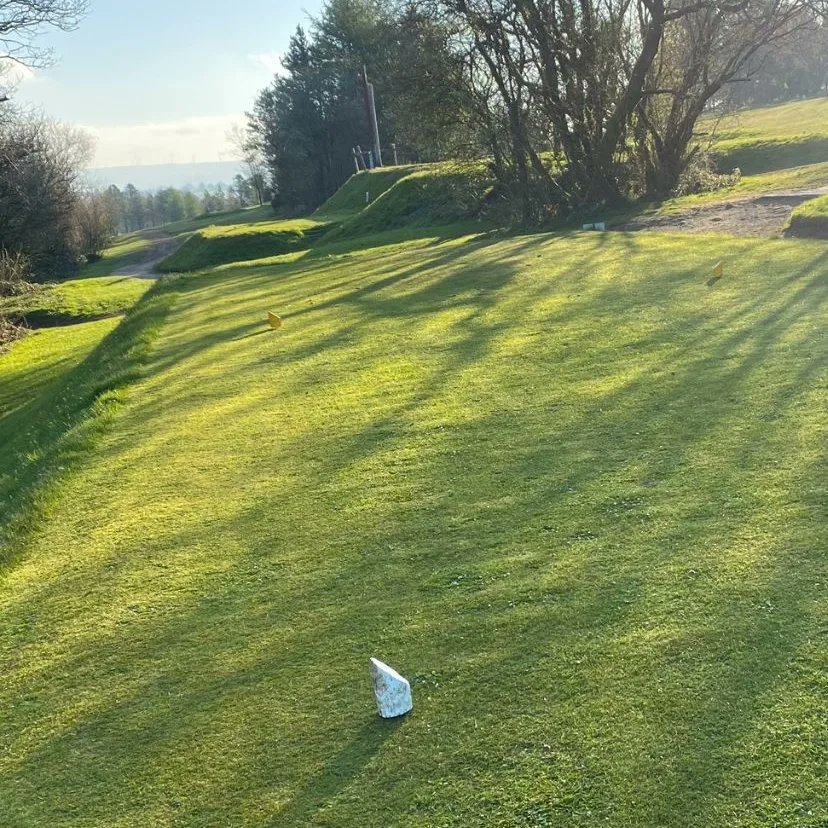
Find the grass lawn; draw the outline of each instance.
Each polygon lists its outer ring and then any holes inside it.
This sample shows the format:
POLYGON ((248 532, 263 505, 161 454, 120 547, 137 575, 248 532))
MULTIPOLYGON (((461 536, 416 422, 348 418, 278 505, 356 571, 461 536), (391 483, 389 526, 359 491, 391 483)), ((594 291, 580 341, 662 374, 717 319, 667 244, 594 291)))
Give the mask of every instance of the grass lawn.
POLYGON ((249 208, 206 215, 167 224, 158 229, 166 234, 176 236, 189 234, 209 227, 231 225, 261 221, 274 221, 274 214, 270 204, 259 207, 249 208))
MULTIPOLYGON (((727 171, 737 166, 748 175, 812 164, 828 162, 828 97, 769 106, 737 112, 722 119, 715 130, 714 150, 720 160, 720 166, 727 171)), ((702 122, 702 131, 707 127, 712 129, 713 121, 702 122)))
POLYGON ((0 420, 0 469, 18 469, 0 496, 14 505, 27 485, 40 511, 12 535, 0 596, 0 821, 9 826, 398 826, 404 828, 577 826, 815 828, 826 825, 825 557, 826 308, 828 252, 820 243, 613 233, 573 233, 500 238, 429 239, 244 263, 158 285, 41 405, 0 420), (384 658, 412 680, 415 711, 403 721, 378 721, 368 681, 368 656, 384 658), (279 333, 264 326, 271 308, 285 318, 279 333), (708 285, 711 266, 721 259, 725 278, 708 285), (23 423, 49 422, 29 435, 23 423))
MULTIPOLYGON (((0 356, 0 424, 4 421, 11 413, 34 400, 57 379, 71 373, 106 335, 115 328, 119 319, 105 319, 76 325, 52 328, 30 333, 12 345, 8 352, 0 356)), ((7 454, 4 458, 3 470, 9 468, 7 454)))
POLYGON ((32 326, 57 325, 121 314, 136 303, 152 284, 149 280, 127 277, 88 277, 58 283, 25 295, 0 299, 0 311, 13 318, 22 317, 32 326))

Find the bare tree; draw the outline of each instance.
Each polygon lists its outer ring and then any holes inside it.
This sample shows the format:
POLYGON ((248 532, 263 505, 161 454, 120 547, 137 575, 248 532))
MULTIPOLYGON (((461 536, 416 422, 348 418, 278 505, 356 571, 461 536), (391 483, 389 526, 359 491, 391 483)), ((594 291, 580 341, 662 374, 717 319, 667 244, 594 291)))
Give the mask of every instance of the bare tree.
POLYGON ((34 41, 48 29, 55 28, 65 31, 74 30, 88 9, 88 0, 0 0, 0 61, 7 60, 29 66, 41 66, 50 62, 51 52, 36 45, 34 41))
POLYGON ((635 114, 638 121, 636 132, 637 155, 642 167, 645 191, 652 195, 664 195, 675 188, 681 175, 703 146, 693 138, 696 124, 710 102, 730 83, 747 82, 761 67, 751 59, 762 49, 773 47, 814 23, 814 4, 800 0, 773 0, 764 3, 740 2, 726 5, 700 4, 696 9, 667 26, 657 60, 650 68, 642 97, 635 114))
POLYGON ((37 114, 21 112, 7 106, 0 128, 0 236, 4 247, 11 253, 23 253, 30 259, 34 273, 41 277, 50 277, 73 268, 77 257, 72 217, 77 198, 77 181, 91 151, 91 142, 85 133, 37 114))
POLYGON ((113 239, 117 229, 117 217, 112 200, 105 192, 87 191, 78 198, 73 210, 73 219, 76 242, 80 254, 89 262, 98 261, 102 256, 103 252, 113 239))
POLYGON ((227 138, 233 149, 238 160, 242 162, 247 173, 246 177, 255 193, 259 207, 263 205, 265 200, 267 166, 260 145, 258 136, 249 129, 234 125, 228 133, 227 138))
MULTIPOLYGON (((502 112, 513 159, 509 172, 518 189, 525 189, 525 179, 538 181, 548 191, 539 151, 552 147, 562 161, 562 174, 555 176, 558 193, 571 205, 599 203, 619 197, 641 186, 629 179, 643 167, 648 192, 660 195, 669 191, 692 155, 692 131, 709 100, 748 69, 751 57, 763 46, 785 37, 808 9, 824 15, 827 0, 441 0, 442 11, 456 22, 460 43, 470 52, 469 91, 491 113, 502 112), (646 160, 636 166, 634 151, 644 152, 646 160), (533 134, 538 126, 547 133, 540 140, 533 134)), ((501 148, 493 147, 497 173, 498 155, 506 157, 501 148)))

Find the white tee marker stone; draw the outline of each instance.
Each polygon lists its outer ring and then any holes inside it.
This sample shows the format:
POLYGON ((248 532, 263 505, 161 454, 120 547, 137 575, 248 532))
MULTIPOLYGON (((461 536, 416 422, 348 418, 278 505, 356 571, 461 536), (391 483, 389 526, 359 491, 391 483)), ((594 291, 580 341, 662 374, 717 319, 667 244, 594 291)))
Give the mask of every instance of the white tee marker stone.
POLYGON ((405 714, 411 711, 413 707, 410 684, 407 680, 390 667, 377 659, 371 658, 371 676, 378 709, 379 716, 383 718, 394 718, 405 714))

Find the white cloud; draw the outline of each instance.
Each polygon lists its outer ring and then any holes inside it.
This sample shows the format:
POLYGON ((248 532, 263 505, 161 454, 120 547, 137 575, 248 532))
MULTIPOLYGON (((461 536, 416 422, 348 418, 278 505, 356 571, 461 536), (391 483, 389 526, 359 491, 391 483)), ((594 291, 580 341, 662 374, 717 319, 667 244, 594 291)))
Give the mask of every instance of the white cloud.
POLYGON ((269 75, 280 74, 284 71, 281 61, 283 56, 280 53, 271 51, 263 53, 251 54, 248 57, 256 66, 265 70, 269 75))
POLYGON ((96 143, 94 167, 104 167, 152 164, 182 163, 233 160, 233 151, 227 140, 227 133, 236 124, 244 125, 245 118, 240 115, 209 117, 195 117, 174 121, 140 124, 128 126, 82 126, 84 130, 92 135, 96 143))

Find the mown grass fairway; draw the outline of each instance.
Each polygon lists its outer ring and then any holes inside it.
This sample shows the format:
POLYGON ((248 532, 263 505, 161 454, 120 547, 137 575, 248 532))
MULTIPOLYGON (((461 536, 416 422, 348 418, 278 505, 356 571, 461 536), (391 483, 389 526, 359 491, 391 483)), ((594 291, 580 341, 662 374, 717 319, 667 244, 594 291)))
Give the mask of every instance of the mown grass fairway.
MULTIPOLYGON (((444 238, 299 253, 276 262, 235 265, 163 285, 144 297, 120 330, 62 382, 70 389, 91 381, 97 360, 122 377, 124 360, 134 367, 104 415, 106 423, 52 481, 38 521, 17 536, 0 595, 0 806, 3 826, 355 826, 530 828, 538 826, 825 826, 825 599, 826 248, 819 243, 578 232, 503 238, 444 238), (383 657, 412 680, 416 709, 403 722, 377 720, 368 680, 368 656, 383 657), (265 327, 268 309, 285 318, 279 333, 265 327), (130 356, 129 337, 144 343, 140 365, 130 356), (721 259, 725 277, 708 285, 712 265, 721 259)), ((48 455, 67 435, 58 422, 16 453, 48 455)))

